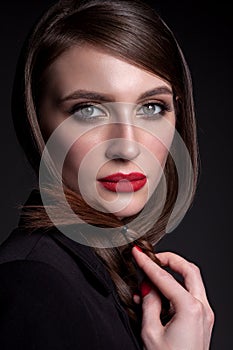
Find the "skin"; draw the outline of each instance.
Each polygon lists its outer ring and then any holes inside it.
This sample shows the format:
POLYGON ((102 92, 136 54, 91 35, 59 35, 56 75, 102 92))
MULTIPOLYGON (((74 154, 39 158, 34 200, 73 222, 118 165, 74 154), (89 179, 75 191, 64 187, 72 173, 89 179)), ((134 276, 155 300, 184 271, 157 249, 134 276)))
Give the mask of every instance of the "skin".
POLYGON ((169 84, 157 76, 147 72, 91 46, 73 47, 59 57, 44 74, 45 84, 44 94, 40 108, 40 116, 39 120, 43 136, 46 141, 58 126, 72 115, 76 118, 72 126, 67 126, 60 132, 56 142, 58 150, 62 150, 76 132, 76 140, 68 152, 63 169, 63 177, 68 185, 76 191, 80 191, 90 206, 100 210, 114 213, 119 218, 130 216, 139 212, 144 206, 156 187, 161 175, 174 134, 175 118, 172 89, 169 84), (104 188, 98 180, 99 179, 120 172, 126 174, 137 172, 143 173, 147 178, 147 184, 138 191, 127 193, 119 192, 115 193, 104 188), (112 110, 111 116, 100 116, 93 120, 84 121, 78 117, 81 112, 76 110, 79 103, 92 103, 103 109, 112 110), (131 111, 149 103, 154 103, 155 112, 161 110, 160 104, 166 104, 167 108, 164 115, 155 114, 156 120, 149 116, 136 114, 131 111), (81 98, 73 93, 78 90, 91 91, 100 94, 107 100, 103 103, 100 98, 92 99, 85 94, 81 98), (157 91, 149 97, 141 98, 142 94, 153 90, 157 91), (80 176, 77 181, 77 172, 80 176))
MULTIPOLYGON (((156 186, 161 175, 174 134, 176 119, 173 102, 174 98, 171 86, 159 77, 134 66, 99 49, 87 45, 75 46, 64 53, 48 68, 43 77, 45 86, 39 111, 39 121, 44 139, 47 141, 54 131, 61 127, 56 140, 56 147, 58 156, 74 137, 75 142, 70 146, 63 167, 63 178, 70 187, 85 194, 85 200, 95 208, 115 213, 117 217, 122 218, 138 213, 144 206, 156 186), (118 172, 128 174, 132 172, 141 172, 147 176, 147 184, 137 192, 125 193, 114 193, 102 187, 98 179, 118 172), (93 122, 80 120, 80 110, 73 108, 84 101, 105 109, 115 107, 113 120, 107 115, 98 116, 93 122), (156 119, 150 119, 151 115, 134 115, 132 107, 138 108, 149 103, 157 104, 155 110, 160 112, 160 103, 170 106, 163 115, 156 119), (81 97, 73 94, 79 89, 99 93, 109 100, 104 102, 86 95, 81 97), (148 97, 140 98, 143 93, 156 89, 157 93, 148 97), (82 175, 77 181, 78 173, 82 175), (162 87, 163 91, 157 92, 162 87)), ((168 273, 157 265, 145 254, 133 247, 132 253, 137 263, 144 271, 150 281, 151 291, 143 297, 134 296, 135 303, 142 303, 143 318, 141 335, 146 350, 209 350, 210 337, 214 321, 214 316, 207 299, 200 272, 196 266, 177 255, 170 253, 161 253, 157 255, 163 265, 169 267, 184 277, 185 289, 168 273), (161 301, 158 293, 159 289, 175 308, 175 314, 170 322, 164 326, 160 322, 161 301)))
MULTIPOLYGON (((146 350, 162 349, 165 350, 209 350, 211 335, 214 323, 214 314, 209 304, 199 268, 195 265, 182 257, 170 252, 158 253, 156 255, 161 262, 163 266, 167 266, 184 277, 185 289, 167 272, 152 261, 147 255, 133 247, 132 253, 137 263, 142 269, 149 279, 151 288, 150 292, 142 298, 142 308, 143 314, 141 334, 146 350), (157 289, 173 304, 176 313, 165 327, 160 322, 161 300, 158 294, 157 289)), ((140 303, 139 295, 134 298, 135 303, 140 303)))

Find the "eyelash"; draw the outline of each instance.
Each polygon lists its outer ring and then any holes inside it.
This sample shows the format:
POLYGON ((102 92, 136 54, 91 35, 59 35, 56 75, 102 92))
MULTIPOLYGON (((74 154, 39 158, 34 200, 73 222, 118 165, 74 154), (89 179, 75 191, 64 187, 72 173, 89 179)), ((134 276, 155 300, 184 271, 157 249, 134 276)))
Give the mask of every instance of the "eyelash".
MULTIPOLYGON (((167 112, 171 111, 171 105, 165 102, 156 102, 152 101, 154 102, 149 102, 145 103, 140 106, 140 109, 147 106, 154 105, 158 106, 161 110, 161 111, 153 115, 149 116, 149 117, 145 115, 144 119, 154 120, 164 116, 167 112)), ((100 104, 99 103, 93 102, 87 102, 89 103, 83 102, 85 103, 80 103, 73 106, 72 107, 68 112, 69 115, 73 115, 79 111, 85 108, 91 107, 95 107, 101 110, 103 110, 100 108, 96 106, 100 104)), ((82 121, 94 122, 95 120, 100 119, 100 116, 86 117, 85 116, 77 118, 82 121)), ((105 111, 103 114, 106 115, 105 111)))
POLYGON ((154 120, 154 119, 158 119, 160 117, 158 116, 163 117, 166 113, 171 111, 171 107, 168 103, 159 101, 161 102, 149 102, 145 103, 140 106, 140 109, 146 106, 154 105, 159 107, 160 109, 161 107, 161 111, 155 114, 148 117, 145 114, 145 119, 154 120))
MULTIPOLYGON (((91 103, 80 103, 73 106, 68 112, 69 115, 73 115, 82 109, 90 107, 95 107, 102 110, 99 106, 98 108, 97 105, 99 105, 99 103, 93 102, 91 103)), ((85 116, 77 118, 82 121, 87 121, 89 122, 94 121, 100 118, 99 116, 93 117, 86 117, 85 116)), ((105 112, 104 115, 106 114, 105 112)))

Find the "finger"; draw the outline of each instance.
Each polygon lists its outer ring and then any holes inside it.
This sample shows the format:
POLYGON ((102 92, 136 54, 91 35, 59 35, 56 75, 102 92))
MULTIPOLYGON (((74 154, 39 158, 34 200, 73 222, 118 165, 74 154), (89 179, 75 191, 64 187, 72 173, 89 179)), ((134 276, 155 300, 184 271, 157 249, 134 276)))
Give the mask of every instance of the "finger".
POLYGON ((158 253, 156 255, 164 266, 169 266, 173 270, 181 274, 184 278, 185 285, 187 289, 196 299, 200 301, 203 306, 204 318, 203 320, 204 324, 204 331, 207 336, 205 338, 205 349, 209 348, 210 339, 212 330, 214 323, 214 314, 212 309, 208 301, 204 285, 199 268, 182 257, 174 253, 168 252, 158 253))
POLYGON ((186 289, 181 286, 168 272, 164 270, 155 263, 144 253, 140 251, 135 247, 132 248, 132 253, 136 261, 139 266, 145 273, 148 277, 150 281, 154 284, 167 299, 171 301, 174 306, 176 310, 180 310, 185 309, 185 304, 190 301, 191 296, 186 289))
POLYGON ((141 300, 141 299, 140 295, 136 294, 134 294, 133 297, 133 299, 136 304, 140 304, 141 300))
POLYGON ((164 252, 162 253, 156 253, 156 257, 157 256, 161 262, 163 266, 167 266, 176 272, 183 276, 186 289, 190 292, 190 294, 199 300, 203 302, 208 303, 204 285, 199 268, 195 265, 182 257, 174 253, 168 252, 164 252))
POLYGON ((160 318, 161 311, 162 305, 160 296, 158 292, 155 287, 151 286, 152 287, 149 293, 143 297, 142 298, 142 331, 146 330, 149 332, 151 328, 152 327, 153 327, 152 332, 157 334, 163 330, 163 327, 160 318))

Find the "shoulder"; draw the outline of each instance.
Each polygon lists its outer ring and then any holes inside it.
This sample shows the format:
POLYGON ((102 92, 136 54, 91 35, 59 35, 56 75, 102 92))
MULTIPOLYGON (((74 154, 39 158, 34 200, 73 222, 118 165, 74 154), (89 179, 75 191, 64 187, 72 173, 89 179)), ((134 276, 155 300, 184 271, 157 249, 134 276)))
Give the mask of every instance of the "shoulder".
POLYGON ((9 296, 19 304, 28 304, 42 300, 44 308, 50 308, 60 303, 64 304, 64 300, 69 300, 69 305, 77 301, 81 293, 77 293, 78 285, 83 286, 84 282, 82 267, 71 255, 65 248, 53 240, 48 233, 37 232, 29 234, 18 229, 13 231, 9 237, 0 248, 0 290, 1 296, 0 304, 2 300, 10 301, 9 296))
MULTIPOLYGON (((64 247, 53 240, 49 233, 39 230, 37 232, 29 233, 21 229, 17 228, 11 234, 5 242, 0 246, 0 305, 5 309, 7 317, 11 315, 13 319, 23 317, 27 319, 27 315, 32 320, 38 320, 48 314, 51 323, 53 319, 56 325, 59 318, 64 319, 67 313, 71 313, 76 309, 78 313, 76 317, 85 309, 85 303, 83 297, 83 289, 87 290, 81 266, 64 247)), ((4 313, 0 312, 0 320, 4 318, 4 313)))
MULTIPOLYGON (((77 307, 79 308, 82 304, 79 299, 81 297, 75 293, 68 279, 59 271, 50 265, 43 262, 23 260, 17 260, 5 263, 0 265, 0 305, 2 305, 8 313, 20 314, 22 311, 24 315, 33 315, 37 317, 45 312, 56 313, 58 317, 58 306, 62 312, 62 307, 70 311, 77 307)), ((0 320, 3 314, 1 310, 0 320)))
POLYGON ((65 274, 69 271, 75 270, 77 272, 78 267, 71 255, 63 246, 58 244, 51 236, 49 231, 39 230, 33 232, 29 232, 20 228, 16 228, 0 247, 0 265, 9 263, 2 268, 5 269, 9 269, 12 273, 15 268, 27 269, 31 270, 35 269, 43 271, 42 266, 47 266, 47 272, 50 273, 52 268, 65 274), (18 263, 13 264, 14 261, 18 263), (21 261, 28 261, 24 263, 21 261))
POLYGON ((43 262, 24 260, 15 260, 0 265, 0 330, 0 349, 26 349, 30 348, 45 349, 55 348, 60 350, 69 349, 69 342, 85 344, 86 328, 88 324, 91 326, 91 316, 88 311, 84 302, 71 286, 69 282, 62 273, 50 265, 43 262), (78 324, 78 331, 76 328, 78 324))
POLYGON ((131 338, 126 329, 124 324, 126 317, 113 295, 115 292, 105 279, 105 272, 92 256, 90 249, 70 243, 67 245, 54 239, 48 234, 34 233, 29 236, 24 232, 16 231, 0 248, 0 350, 14 350, 35 349, 39 350, 52 349, 61 350, 84 349, 117 349, 129 345, 129 349, 134 348, 131 338), (114 327, 120 336, 113 339, 111 323, 114 319, 114 327))
POLYGON ((102 304, 98 307, 98 300, 105 305, 106 297, 98 292, 93 286, 93 281, 84 271, 79 262, 66 248, 57 242, 48 234, 33 233, 29 236, 16 230, 0 248, 0 350, 14 350, 34 349, 43 350, 48 349, 65 350, 79 348, 93 348, 93 344, 99 344, 100 340, 95 322, 102 304))
MULTIPOLYGON (((61 272, 52 266, 44 262, 31 260, 13 260, 0 264, 0 278, 1 282, 0 287, 2 297, 4 288, 13 291, 15 295, 19 295, 23 293, 25 297, 28 292, 28 297, 32 298, 47 293, 51 290, 59 297, 58 288, 59 287, 60 294, 63 288, 64 291, 69 290, 69 282, 61 272)), ((29 299, 25 299, 25 301, 29 299)))
POLYGON ((91 266, 92 260, 87 260, 86 255, 90 250, 83 250, 84 259, 80 259, 80 252, 74 252, 71 248, 72 241, 68 246, 53 238, 52 232, 39 231, 29 234, 22 230, 16 229, 4 243, 0 248, 0 297, 10 303, 9 296, 19 304, 27 304, 43 301, 43 308, 56 308, 59 303, 63 306, 66 302, 68 307, 75 307, 80 300, 80 304, 84 305, 93 301, 98 293, 105 295, 109 294, 110 286, 107 290, 107 288, 100 278, 102 270, 95 270, 96 264, 96 260, 91 266))

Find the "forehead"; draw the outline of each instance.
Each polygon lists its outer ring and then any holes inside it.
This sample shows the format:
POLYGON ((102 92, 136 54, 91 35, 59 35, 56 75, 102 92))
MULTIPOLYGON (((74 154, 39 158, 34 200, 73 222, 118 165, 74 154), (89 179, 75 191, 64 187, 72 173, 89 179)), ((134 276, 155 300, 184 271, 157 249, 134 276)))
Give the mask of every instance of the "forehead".
POLYGON ((69 94, 78 89, 82 89, 100 91, 107 94, 111 94, 122 101, 131 97, 133 98, 137 95, 142 93, 147 90, 162 86, 165 86, 171 89, 171 85, 159 77, 123 60, 112 55, 98 48, 86 44, 81 46, 74 46, 65 52, 56 59, 46 72, 45 76, 48 88, 53 89, 60 97, 69 94))

